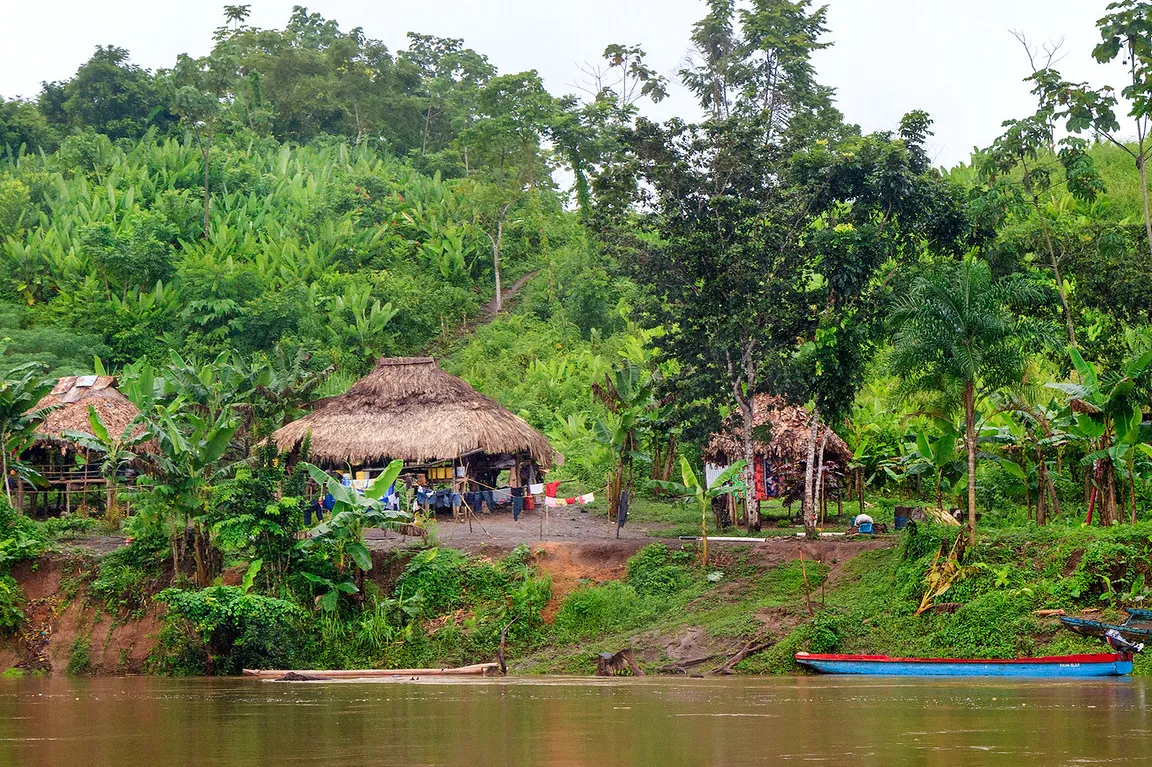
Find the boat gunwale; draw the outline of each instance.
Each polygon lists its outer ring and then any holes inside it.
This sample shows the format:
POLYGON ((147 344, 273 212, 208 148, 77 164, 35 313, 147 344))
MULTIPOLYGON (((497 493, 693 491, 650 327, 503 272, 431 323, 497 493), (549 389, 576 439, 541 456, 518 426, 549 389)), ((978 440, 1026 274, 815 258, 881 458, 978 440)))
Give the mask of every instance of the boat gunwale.
POLYGON ((795 654, 795 660, 802 663, 806 661, 878 663, 947 664, 1038 664, 1049 665, 1075 663, 1105 664, 1132 661, 1131 655, 1124 653, 1111 653, 1079 654, 1060 656, 1047 656, 1032 658, 1002 659, 960 659, 938 658, 897 658, 881 655, 865 655, 819 654, 800 652, 795 654))

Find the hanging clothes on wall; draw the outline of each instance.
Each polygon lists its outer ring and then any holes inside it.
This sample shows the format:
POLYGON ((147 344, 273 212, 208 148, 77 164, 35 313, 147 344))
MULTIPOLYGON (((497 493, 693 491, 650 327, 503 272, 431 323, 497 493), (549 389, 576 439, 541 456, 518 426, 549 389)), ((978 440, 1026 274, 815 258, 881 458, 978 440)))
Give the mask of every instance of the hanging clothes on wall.
POLYGON ((755 464, 755 477, 756 499, 761 501, 780 497, 780 482, 773 469, 772 463, 766 458, 758 458, 755 464))

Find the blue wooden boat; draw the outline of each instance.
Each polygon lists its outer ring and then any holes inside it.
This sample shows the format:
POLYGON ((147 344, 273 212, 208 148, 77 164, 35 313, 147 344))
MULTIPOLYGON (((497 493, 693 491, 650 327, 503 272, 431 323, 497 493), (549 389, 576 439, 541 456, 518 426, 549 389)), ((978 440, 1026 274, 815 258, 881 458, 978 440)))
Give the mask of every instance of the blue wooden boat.
POLYGON ((813 654, 801 652, 795 655, 795 662, 822 673, 864 675, 932 677, 992 677, 1075 678, 1128 675, 1133 671, 1132 655, 1125 653, 1107 653, 1011 659, 930 659, 896 658, 878 655, 813 654))
POLYGON ((1076 633, 1087 636, 1103 637, 1108 630, 1114 630, 1126 637, 1152 644, 1152 610, 1132 608, 1123 608, 1129 617, 1122 623, 1115 624, 1071 616, 1062 616, 1060 619, 1064 627, 1076 633))

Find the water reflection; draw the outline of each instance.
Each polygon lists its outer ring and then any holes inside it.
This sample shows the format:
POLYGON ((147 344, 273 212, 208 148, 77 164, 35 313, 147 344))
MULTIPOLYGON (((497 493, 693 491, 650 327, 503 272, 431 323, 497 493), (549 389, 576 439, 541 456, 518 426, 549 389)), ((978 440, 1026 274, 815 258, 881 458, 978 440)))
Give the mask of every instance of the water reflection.
POLYGON ((858 679, 814 676, 791 678, 590 680, 518 679, 401 684, 388 681, 290 684, 242 680, 188 680, 151 678, 0 680, 0 765, 224 765, 269 764, 448 765, 471 767, 528 764, 564 766, 780 764, 810 762, 868 765, 1074 765, 1094 763, 1141 764, 1152 759, 1145 679, 1058 682, 858 679))

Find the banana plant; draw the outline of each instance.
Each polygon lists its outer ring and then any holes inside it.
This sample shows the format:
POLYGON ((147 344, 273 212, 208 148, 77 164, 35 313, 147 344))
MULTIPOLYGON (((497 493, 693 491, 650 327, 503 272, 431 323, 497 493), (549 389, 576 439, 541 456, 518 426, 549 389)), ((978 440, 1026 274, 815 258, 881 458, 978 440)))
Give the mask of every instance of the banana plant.
POLYGON ((389 303, 381 304, 380 299, 371 300, 371 289, 366 286, 359 289, 351 285, 345 290, 344 294, 333 298, 329 305, 330 327, 343 325, 343 332, 333 330, 334 340, 338 342, 354 342, 356 353, 363 358, 372 359, 383 350, 383 334, 390 322, 400 312, 389 303))
POLYGON ((208 581, 208 535, 205 527, 208 501, 213 484, 221 472, 221 462, 230 446, 238 425, 230 408, 226 409, 213 419, 194 411, 180 396, 168 404, 154 404, 150 412, 144 415, 149 429, 155 437, 158 450, 151 458, 159 476, 153 491, 172 513, 172 552, 174 572, 179 572, 184 532, 192 523, 197 584, 204 586, 208 581))
POLYGON ((364 574, 372 568, 371 554, 364 542, 364 529, 371 527, 391 527, 410 522, 412 517, 406 512, 386 509, 381 501, 388 488, 394 484, 403 468, 403 461, 395 460, 361 493, 335 479, 313 464, 305 463, 304 467, 322 491, 332 495, 334 506, 330 518, 313 528, 309 537, 299 542, 298 549, 303 553, 321 552, 332 565, 335 575, 303 572, 306 579, 327 589, 318 601, 318 605, 327 612, 337 610, 340 594, 361 594, 364 581, 364 574))
POLYGON ((923 429, 915 434, 915 448, 909 453, 906 473, 913 476, 929 472, 935 474, 935 492, 939 511, 943 511, 943 491, 951 489, 953 477, 945 476, 956 472, 960 459, 957 449, 961 436, 954 426, 948 424, 942 426, 942 432, 933 438, 923 429))
POLYGON ((10 472, 17 474, 33 484, 38 484, 41 478, 36 471, 20 460, 19 456, 32 442, 37 427, 57 406, 38 407, 38 403, 53 389, 53 381, 43 378, 43 367, 38 363, 32 362, 21 365, 9 371, 0 385, 0 468, 3 472, 2 478, 9 506, 12 502, 10 482, 10 472))
POLYGON ((1137 382, 1146 376, 1152 364, 1152 351, 1132 358, 1119 370, 1100 374, 1092 363, 1086 361, 1074 346, 1068 350, 1080 383, 1049 383, 1047 386, 1067 394, 1071 418, 1067 431, 1084 442, 1087 447, 1084 463, 1090 466, 1095 480, 1089 504, 1087 523, 1091 521, 1097 498, 1101 499, 1101 516, 1103 524, 1110 525, 1118 521, 1116 501, 1116 471, 1125 464, 1133 445, 1139 444, 1139 425, 1142 420, 1142 406, 1136 396, 1137 382))
POLYGON ((621 497, 633 490, 633 466, 636 459, 644 457, 640 450, 641 438, 640 433, 647 410, 654 404, 651 378, 639 366, 626 361, 605 375, 603 384, 592 384, 593 393, 609 412, 595 421, 594 428, 598 440, 611 449, 613 464, 608 483, 608 508, 609 518, 618 509, 621 497))
POLYGON ((663 481, 652 481, 651 484, 675 496, 695 500, 701 511, 701 566, 707 567, 709 559, 708 553, 707 520, 713 500, 735 492, 746 492, 748 488, 738 477, 748 463, 744 460, 739 460, 724 469, 709 486, 702 483, 686 457, 680 456, 680 463, 682 483, 663 481))

